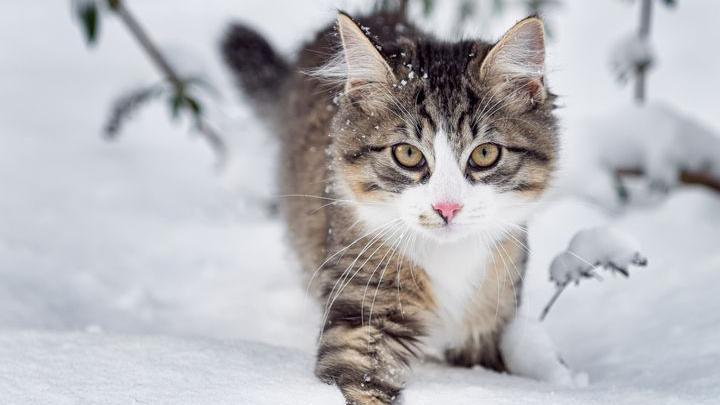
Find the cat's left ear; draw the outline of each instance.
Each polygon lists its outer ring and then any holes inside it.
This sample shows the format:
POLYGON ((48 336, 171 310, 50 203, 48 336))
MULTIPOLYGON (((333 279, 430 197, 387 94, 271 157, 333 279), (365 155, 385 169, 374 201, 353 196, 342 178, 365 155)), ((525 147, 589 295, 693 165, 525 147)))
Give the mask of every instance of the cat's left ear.
POLYGON ((541 19, 534 17, 529 17, 515 24, 490 50, 480 65, 478 74, 482 82, 487 85, 500 96, 513 100, 520 105, 542 103, 546 98, 547 94, 544 77, 545 67, 545 42, 544 25, 541 19))

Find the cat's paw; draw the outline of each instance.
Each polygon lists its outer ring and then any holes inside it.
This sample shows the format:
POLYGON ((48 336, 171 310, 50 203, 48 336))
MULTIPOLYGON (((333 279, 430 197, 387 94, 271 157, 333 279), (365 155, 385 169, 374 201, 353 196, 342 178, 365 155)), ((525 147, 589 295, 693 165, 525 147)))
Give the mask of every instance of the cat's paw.
POLYGON ((576 372, 570 369, 560 361, 558 360, 556 364, 550 366, 551 370, 547 370, 537 377, 539 380, 553 384, 558 386, 576 388, 581 388, 589 386, 589 378, 586 372, 576 372))
POLYGON ((500 344, 500 348, 507 367, 511 373, 528 377, 560 386, 571 387, 584 387, 588 385, 588 377, 586 373, 571 371, 557 354, 556 348, 540 323, 534 320, 517 317, 506 326, 500 344))

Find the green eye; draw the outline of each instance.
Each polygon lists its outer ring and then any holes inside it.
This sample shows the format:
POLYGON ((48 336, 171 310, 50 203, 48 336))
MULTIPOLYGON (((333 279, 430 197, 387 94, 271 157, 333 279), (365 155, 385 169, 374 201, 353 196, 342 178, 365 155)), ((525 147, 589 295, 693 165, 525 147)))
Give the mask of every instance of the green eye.
POLYGON ((493 143, 484 143, 474 149, 470 156, 469 163, 472 168, 483 169, 488 168, 494 165, 499 161, 501 154, 501 150, 499 146, 493 143))
POLYGON ((405 143, 393 145, 392 150, 393 157, 398 165, 405 168, 414 169, 421 167, 425 164, 425 158, 418 148, 412 145, 405 143))

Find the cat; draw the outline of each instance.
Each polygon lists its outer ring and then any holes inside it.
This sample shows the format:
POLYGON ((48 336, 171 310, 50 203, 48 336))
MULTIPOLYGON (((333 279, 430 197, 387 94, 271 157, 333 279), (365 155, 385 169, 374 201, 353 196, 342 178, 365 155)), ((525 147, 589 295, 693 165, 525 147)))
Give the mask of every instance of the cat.
POLYGON ((417 359, 440 358, 454 365, 523 373, 523 366, 507 348, 516 315, 528 253, 526 223, 553 178, 558 156, 558 126, 554 111, 556 98, 547 86, 545 75, 545 42, 543 21, 534 15, 518 22, 496 44, 479 40, 441 41, 421 31, 396 13, 377 13, 356 19, 340 11, 336 23, 326 28, 301 49, 293 64, 280 57, 259 33, 243 25, 232 25, 223 40, 222 52, 244 93, 280 138, 281 205, 291 242, 312 289, 324 309, 315 373, 323 381, 336 384, 349 404, 388 404, 398 402, 412 365, 417 359))

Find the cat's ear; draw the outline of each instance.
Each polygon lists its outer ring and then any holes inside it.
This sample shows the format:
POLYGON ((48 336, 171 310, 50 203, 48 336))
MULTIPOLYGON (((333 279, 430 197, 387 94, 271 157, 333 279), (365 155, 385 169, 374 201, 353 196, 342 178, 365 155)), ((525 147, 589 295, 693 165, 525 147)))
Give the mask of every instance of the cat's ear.
POLYGON ((341 38, 347 77, 346 76, 345 91, 349 94, 355 92, 367 90, 377 86, 389 85, 395 82, 395 77, 390 67, 381 54, 359 25, 346 14, 341 11, 338 15, 337 26, 341 38))
POLYGON ((534 17, 529 17, 519 22, 509 30, 505 34, 488 52, 479 69, 480 79, 499 95, 512 99, 519 104, 531 103, 530 104, 543 102, 547 95, 544 78, 545 64, 545 42, 544 25, 541 19, 534 17))

